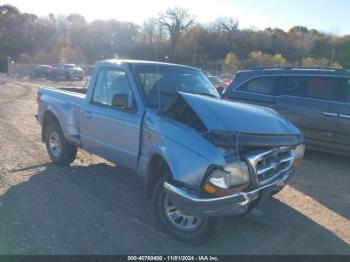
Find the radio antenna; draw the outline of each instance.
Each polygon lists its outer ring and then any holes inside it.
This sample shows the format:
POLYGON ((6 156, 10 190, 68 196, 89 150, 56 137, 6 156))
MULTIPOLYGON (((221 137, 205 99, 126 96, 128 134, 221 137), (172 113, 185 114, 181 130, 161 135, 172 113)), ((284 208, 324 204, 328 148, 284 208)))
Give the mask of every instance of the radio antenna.
MULTIPOLYGON (((157 78, 159 75, 159 69, 158 58, 159 60, 158 55, 158 49, 159 45, 158 47, 159 41, 159 31, 156 37, 156 47, 155 54, 156 64, 156 68, 157 78)), ((159 80, 161 79, 158 79, 157 82, 157 94, 158 98, 157 96, 158 102, 158 109, 161 110, 160 97, 160 93, 159 80)), ((160 32, 160 27, 159 30, 160 32)))

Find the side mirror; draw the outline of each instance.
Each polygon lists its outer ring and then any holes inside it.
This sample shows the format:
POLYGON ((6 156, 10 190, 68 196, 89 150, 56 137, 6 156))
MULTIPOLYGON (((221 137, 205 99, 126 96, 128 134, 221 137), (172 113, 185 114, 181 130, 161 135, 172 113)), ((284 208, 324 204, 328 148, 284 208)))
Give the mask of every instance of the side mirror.
POLYGON ((128 108, 128 98, 127 94, 123 94, 119 93, 121 94, 115 94, 113 97, 112 102, 112 106, 117 108, 126 109, 128 108))

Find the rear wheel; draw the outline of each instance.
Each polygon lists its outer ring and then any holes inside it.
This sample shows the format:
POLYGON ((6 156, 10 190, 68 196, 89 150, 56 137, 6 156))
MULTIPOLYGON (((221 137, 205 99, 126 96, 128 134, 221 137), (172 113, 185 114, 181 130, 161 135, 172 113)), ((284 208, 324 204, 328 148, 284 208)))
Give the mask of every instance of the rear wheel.
POLYGON ((153 193, 153 203, 157 218, 165 231, 173 237, 185 243, 198 244, 208 241, 213 233, 218 230, 218 225, 219 221, 218 219, 203 217, 197 217, 182 211, 173 204, 166 194, 164 188, 164 182, 169 181, 171 176, 169 170, 164 170, 164 176, 160 177, 155 186, 153 193))
POLYGON ((55 122, 48 124, 47 128, 45 132, 45 141, 47 150, 51 160, 54 164, 61 165, 68 165, 75 160, 77 151, 77 147, 68 143, 65 138, 59 125, 55 122))

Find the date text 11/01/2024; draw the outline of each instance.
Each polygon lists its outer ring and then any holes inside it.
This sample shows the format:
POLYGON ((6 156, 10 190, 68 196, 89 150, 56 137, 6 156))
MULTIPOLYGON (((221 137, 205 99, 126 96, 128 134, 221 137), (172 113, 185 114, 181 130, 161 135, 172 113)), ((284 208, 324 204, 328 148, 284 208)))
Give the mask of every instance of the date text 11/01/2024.
POLYGON ((203 255, 199 255, 201 256, 128 256, 127 259, 129 261, 175 261, 219 261, 219 259, 217 256, 213 256, 209 255, 210 256, 203 255))

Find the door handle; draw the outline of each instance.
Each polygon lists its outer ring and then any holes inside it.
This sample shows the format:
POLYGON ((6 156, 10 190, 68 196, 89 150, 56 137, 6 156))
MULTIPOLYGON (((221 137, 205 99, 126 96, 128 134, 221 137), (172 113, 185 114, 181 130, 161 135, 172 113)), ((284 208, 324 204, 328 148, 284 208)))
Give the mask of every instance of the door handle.
POLYGON ((350 120, 350 115, 340 114, 339 116, 342 118, 350 120))
POLYGON ((338 117, 338 114, 337 113, 327 112, 323 112, 323 115, 329 117, 338 117))
POLYGON ((92 118, 92 113, 89 111, 84 111, 84 116, 87 118, 92 118))

